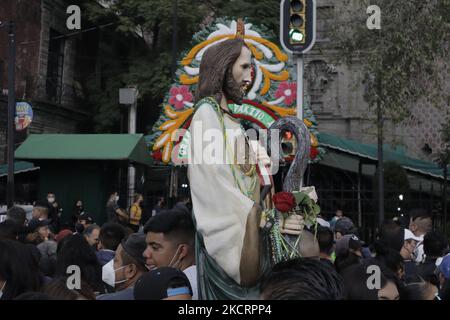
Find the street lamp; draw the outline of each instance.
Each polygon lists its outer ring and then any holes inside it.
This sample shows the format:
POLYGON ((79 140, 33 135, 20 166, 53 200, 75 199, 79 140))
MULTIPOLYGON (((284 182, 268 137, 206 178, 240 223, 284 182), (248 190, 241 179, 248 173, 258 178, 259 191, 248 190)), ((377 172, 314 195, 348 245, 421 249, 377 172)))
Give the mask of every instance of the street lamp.
MULTIPOLYGON (((135 87, 130 87, 128 88, 119 88, 119 103, 122 104, 129 105, 129 114, 128 121, 129 119, 128 132, 130 134, 136 134, 136 119, 137 107, 138 89, 135 87)), ((135 168, 133 164, 129 161, 128 170, 128 204, 129 208, 132 205, 135 188, 135 168)))
POLYGON ((15 67, 16 53, 15 30, 15 23, 12 21, 4 23, 0 21, 0 29, 8 26, 9 30, 8 34, 9 38, 8 73, 8 119, 7 123, 8 127, 7 150, 8 173, 7 178, 7 207, 10 208, 14 205, 14 127, 15 105, 15 67))

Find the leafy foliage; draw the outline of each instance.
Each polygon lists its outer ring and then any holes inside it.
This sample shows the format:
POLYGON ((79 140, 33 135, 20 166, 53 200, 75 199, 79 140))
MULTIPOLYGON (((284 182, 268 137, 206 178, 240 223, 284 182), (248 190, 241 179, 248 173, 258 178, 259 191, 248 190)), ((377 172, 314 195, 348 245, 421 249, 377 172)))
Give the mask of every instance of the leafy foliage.
POLYGON ((173 16, 172 0, 104 0, 98 1, 84 0, 83 10, 92 24, 96 25, 111 24, 101 32, 96 74, 91 77, 87 84, 89 102, 94 110, 95 131, 100 132, 117 131, 119 126, 120 112, 117 101, 118 89, 128 85, 137 85, 140 93, 140 99, 139 104, 146 107, 155 106, 153 114, 159 113, 159 106, 170 85, 172 56, 179 57, 181 53, 189 47, 193 34, 204 27, 217 16, 248 17, 251 22, 263 23, 273 30, 278 28, 279 0, 254 0, 246 1, 220 0, 177 0, 177 35, 176 52, 172 52, 173 16))
POLYGON ((445 88, 445 83, 449 76, 449 57, 450 5, 450 0, 399 0, 395 1, 385 0, 372 1, 362 0, 343 0, 336 4, 336 18, 333 39, 349 63, 357 59, 363 66, 364 81, 366 88, 365 99, 371 107, 379 103, 383 109, 385 115, 398 122, 412 115, 408 107, 420 99, 427 104, 442 108, 448 104, 450 95, 445 88), (378 5, 381 10, 381 30, 369 30, 366 25, 367 15, 366 10, 369 5, 378 5))

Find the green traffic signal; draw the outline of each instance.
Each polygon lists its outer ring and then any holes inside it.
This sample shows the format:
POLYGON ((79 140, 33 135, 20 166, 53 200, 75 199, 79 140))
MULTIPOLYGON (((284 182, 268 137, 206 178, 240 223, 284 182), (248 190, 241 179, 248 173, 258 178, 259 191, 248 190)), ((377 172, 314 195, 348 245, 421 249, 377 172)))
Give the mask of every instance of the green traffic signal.
POLYGON ((307 52, 311 49, 315 41, 316 15, 316 0, 280 0, 280 41, 283 48, 290 53, 299 54, 307 52))
POLYGON ((304 39, 304 35, 300 30, 296 29, 291 29, 289 32, 289 36, 293 43, 294 42, 302 42, 304 39))

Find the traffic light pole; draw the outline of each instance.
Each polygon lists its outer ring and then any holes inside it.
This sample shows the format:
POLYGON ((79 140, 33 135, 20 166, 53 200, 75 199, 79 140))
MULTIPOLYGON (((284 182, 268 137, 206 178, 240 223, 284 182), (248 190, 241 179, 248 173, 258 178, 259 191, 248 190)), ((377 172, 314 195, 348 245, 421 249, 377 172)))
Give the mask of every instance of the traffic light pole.
POLYGON ((297 117, 301 120, 303 120, 303 81, 304 65, 303 56, 302 54, 299 54, 295 55, 296 59, 297 75, 297 100, 296 98, 297 104, 297 117))
POLYGON ((15 31, 15 25, 13 21, 8 22, 10 23, 5 23, 9 28, 8 34, 9 42, 8 40, 9 46, 8 79, 8 118, 7 153, 8 172, 7 177, 7 207, 10 208, 14 205, 14 137, 15 97, 15 66, 16 54, 15 31))
MULTIPOLYGON (((303 112, 303 81, 304 65, 303 54, 296 54, 295 56, 297 72, 297 100, 296 98, 297 104, 297 116, 302 122, 304 117, 303 112)), ((300 183, 300 187, 303 187, 303 182, 304 180, 302 176, 300 183)))

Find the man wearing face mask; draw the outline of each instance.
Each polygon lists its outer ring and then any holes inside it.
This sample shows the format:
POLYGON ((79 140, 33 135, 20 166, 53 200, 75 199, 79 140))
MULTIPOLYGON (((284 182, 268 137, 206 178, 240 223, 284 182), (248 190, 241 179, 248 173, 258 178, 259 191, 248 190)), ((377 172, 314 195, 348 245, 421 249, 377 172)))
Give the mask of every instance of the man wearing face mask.
POLYGON ((147 269, 145 264, 145 260, 143 257, 143 253, 146 247, 145 236, 142 234, 133 233, 119 245, 115 254, 115 258, 103 266, 102 271, 102 281, 116 289, 114 293, 100 295, 95 299, 100 300, 134 300, 133 290, 136 282, 147 269))
POLYGON ((116 191, 115 191, 110 194, 110 196, 106 205, 106 210, 107 214, 108 222, 114 222, 119 223, 126 226, 127 225, 129 221, 129 217, 125 210, 121 209, 118 204, 119 198, 118 192, 116 191))
POLYGON ((56 197, 54 193, 52 192, 48 192, 47 197, 48 204, 49 210, 49 217, 52 221, 50 225, 49 226, 50 230, 55 234, 59 232, 60 228, 60 218, 62 211, 62 210, 59 205, 56 201, 56 197))
POLYGON ((187 212, 175 209, 166 211, 162 211, 161 214, 154 216, 147 222, 144 228, 144 233, 147 235, 145 239, 147 247, 143 255, 146 260, 146 267, 151 270, 163 267, 170 267, 177 268, 184 272, 190 281, 193 293, 192 300, 198 300, 197 281, 197 271, 195 263, 195 228, 191 217, 187 212))

